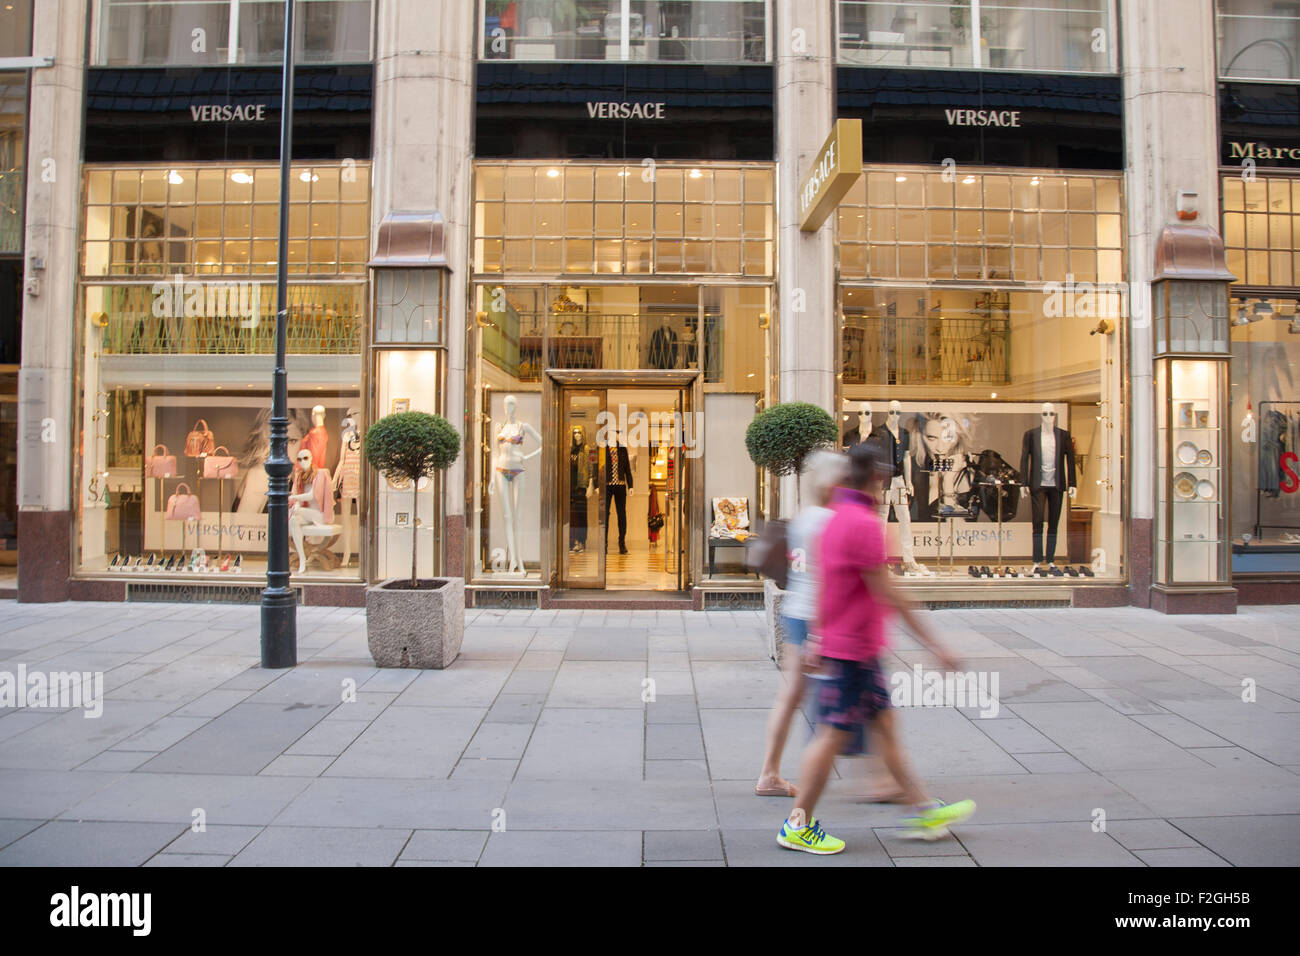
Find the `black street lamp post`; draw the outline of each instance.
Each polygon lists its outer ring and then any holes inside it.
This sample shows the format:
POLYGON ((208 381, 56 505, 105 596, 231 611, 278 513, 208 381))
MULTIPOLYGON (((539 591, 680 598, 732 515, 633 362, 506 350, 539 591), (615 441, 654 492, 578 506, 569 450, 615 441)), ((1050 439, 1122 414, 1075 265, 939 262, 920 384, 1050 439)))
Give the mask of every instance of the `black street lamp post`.
POLYGON ((294 47, 293 0, 285 0, 280 152, 279 232, 277 258, 276 352, 273 373, 272 413, 270 421, 270 451, 264 467, 269 475, 267 499, 268 523, 267 586, 261 594, 261 667, 282 668, 296 666, 296 598, 290 586, 288 518, 289 481, 294 466, 288 455, 288 427, 286 349, 288 313, 287 274, 290 181, 292 144, 294 47))

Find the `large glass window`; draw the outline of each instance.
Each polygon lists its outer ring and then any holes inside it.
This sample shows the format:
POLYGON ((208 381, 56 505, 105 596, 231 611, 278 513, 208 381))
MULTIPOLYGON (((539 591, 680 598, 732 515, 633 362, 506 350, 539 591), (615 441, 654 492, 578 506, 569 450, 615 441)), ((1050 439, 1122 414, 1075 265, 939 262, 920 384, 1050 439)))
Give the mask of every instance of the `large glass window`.
POLYGON ((22 57, 31 55, 32 0, 6 0, 0 7, 0 57, 22 57))
POLYGON ((713 63, 728 62, 765 62, 770 60, 769 24, 769 0, 589 0, 483 0, 481 54, 484 59, 561 61, 588 60, 713 63))
POLYGON ((1123 376, 1118 329, 1129 313, 1128 289, 1123 282, 1121 178, 979 171, 959 175, 954 183, 906 168, 872 168, 839 211, 842 433, 846 444, 889 432, 900 443, 898 507, 888 507, 891 550, 901 570, 919 578, 984 576, 1021 581, 1035 564, 1052 580, 1118 579, 1122 574, 1123 516, 1121 488, 1123 376), (1054 467, 1044 470, 1043 456, 1050 452, 1054 467), (898 402, 898 418, 890 419, 891 402, 898 402))
MULTIPOLYGON (((267 477, 263 466, 269 449, 270 379, 274 348, 278 167, 260 166, 88 168, 85 174, 81 301, 81 455, 77 467, 80 571, 111 574, 147 572, 166 584, 265 577, 267 477)), ((295 461, 291 567, 305 577, 357 579, 365 526, 360 441, 365 429, 361 358, 367 291, 369 170, 363 165, 341 174, 338 167, 297 166, 292 169, 288 351, 290 452, 295 461)))
POLYGON ((10 254, 21 255, 23 244, 23 212, 25 208, 25 131, 27 96, 27 73, 0 73, 0 255, 10 254))
POLYGON ((774 177, 771 167, 591 164, 477 164, 476 179, 474 269, 479 273, 590 274, 704 274, 771 276, 774 270, 774 177))
POLYGON ((1277 80, 1300 79, 1300 4, 1275 0, 1216 0, 1219 75, 1223 78, 1277 80))
MULTIPOLYGON (((278 64, 283 58, 284 6, 282 0, 100 0, 96 7, 96 43, 93 63, 105 66, 147 66, 247 64, 278 64)), ((371 59, 372 0, 297 0, 295 7, 296 62, 303 63, 335 63, 366 62, 371 59)))
POLYGON ((1300 177, 1259 177, 1252 181, 1244 181, 1240 175, 1222 177, 1223 232, 1228 268, 1244 286, 1300 287, 1300 219, 1300 177))
POLYGON ((991 69, 1056 72, 1116 72, 1113 0, 903 0, 838 0, 838 59, 841 64, 885 67, 991 69))

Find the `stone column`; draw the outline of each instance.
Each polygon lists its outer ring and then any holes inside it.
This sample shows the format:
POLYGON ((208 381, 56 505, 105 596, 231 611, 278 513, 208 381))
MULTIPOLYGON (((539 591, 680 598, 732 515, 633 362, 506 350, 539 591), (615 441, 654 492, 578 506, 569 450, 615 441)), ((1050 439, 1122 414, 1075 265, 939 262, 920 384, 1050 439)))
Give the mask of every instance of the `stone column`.
POLYGON ((68 599, 77 496, 72 489, 73 461, 79 450, 75 382, 78 254, 82 109, 88 0, 46 0, 34 20, 32 55, 54 57, 54 67, 32 69, 26 169, 25 278, 22 329, 22 361, 19 384, 19 551, 18 600, 32 602, 60 601, 68 599))
MULTIPOLYGON (((777 346, 780 401, 804 401, 823 406, 835 416, 837 320, 834 290, 834 216, 814 233, 799 230, 798 189, 834 123, 834 56, 832 4, 776 0, 773 42, 776 70, 776 94, 779 234, 777 346)), ((781 512, 788 516, 795 511, 795 483, 793 477, 781 481, 781 512)))
MULTIPOLYGON (((372 209, 372 236, 385 215, 394 210, 437 210, 445 217, 446 255, 451 267, 446 314, 447 365, 443 401, 447 420, 462 433, 466 434, 465 397, 467 282, 470 267, 471 179, 476 21, 477 3, 442 3, 434 16, 425 0, 385 0, 377 4, 376 75, 372 209)), ((466 469, 469 464, 463 451, 444 479, 444 572, 456 576, 462 574, 466 469)))
POLYGON ((1155 476, 1151 288, 1156 241, 1164 224, 1177 218, 1177 194, 1185 189, 1199 194, 1200 219, 1219 231, 1217 100, 1214 3, 1182 0, 1119 0, 1126 150, 1127 244, 1131 284, 1129 334, 1131 382, 1129 393, 1128 447, 1124 473, 1131 517, 1131 530, 1127 560, 1134 604, 1149 608, 1154 554, 1155 476))

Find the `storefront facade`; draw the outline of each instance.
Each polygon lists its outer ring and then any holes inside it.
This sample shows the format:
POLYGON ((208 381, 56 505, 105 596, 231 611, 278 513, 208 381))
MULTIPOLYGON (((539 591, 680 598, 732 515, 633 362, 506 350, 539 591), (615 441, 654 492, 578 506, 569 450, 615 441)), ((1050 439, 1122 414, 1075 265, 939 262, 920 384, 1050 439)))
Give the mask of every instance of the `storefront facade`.
MULTIPOLYGON (((569 4, 480 0, 431 23, 407 0, 303 4, 290 213, 290 438, 328 473, 328 500, 294 543, 290 562, 304 601, 360 604, 364 586, 404 566, 414 533, 422 573, 463 576, 473 604, 707 606, 761 602, 761 582, 743 566, 743 538, 797 509, 795 486, 752 467, 743 440, 752 416, 777 401, 815 401, 840 419, 842 445, 870 435, 897 443, 902 502, 887 508, 891 561, 903 584, 927 601, 1026 601, 1228 608, 1289 577, 1289 445, 1287 345, 1299 284, 1294 62, 1261 38, 1258 11, 1230 0, 1199 5, 1187 28, 1219 38, 1219 58, 1162 95, 1137 51, 1173 57, 1154 12, 1131 0, 1068 0, 1050 11, 958 4, 767 0, 569 4), (1231 345, 1205 358, 1176 348, 1152 328, 1190 276, 1158 255, 1170 223, 1189 222, 1193 204, 1232 276, 1231 345), (427 487, 397 488, 360 462, 359 438, 377 417, 407 408, 444 414, 465 437, 460 460, 427 487), (861 122, 863 172, 818 229, 801 229, 797 192, 836 118, 861 122), (1220 91, 1218 119, 1185 108, 1206 84, 1220 91), (1202 358, 1215 372, 1201 384, 1174 370, 1202 358), (1228 440, 1254 422, 1256 442, 1228 440)), ((87 3, 90 61, 79 106, 76 191, 50 184, 75 210, 65 341, 45 343, 44 405, 59 420, 59 361, 72 366, 67 444, 37 450, 52 495, 23 497, 33 532, 67 539, 62 588, 32 583, 27 598, 254 600, 265 577, 264 445, 274 304, 279 56, 271 5, 232 0, 203 24, 205 50, 183 41, 195 27, 174 4, 87 3), (209 570, 188 571, 198 546, 209 570)))

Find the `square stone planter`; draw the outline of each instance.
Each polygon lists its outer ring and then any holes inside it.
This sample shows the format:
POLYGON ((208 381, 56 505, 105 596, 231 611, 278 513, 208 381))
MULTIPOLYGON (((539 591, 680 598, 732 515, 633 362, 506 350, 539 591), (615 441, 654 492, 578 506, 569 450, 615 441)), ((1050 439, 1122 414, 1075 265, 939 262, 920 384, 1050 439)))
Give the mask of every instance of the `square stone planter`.
POLYGON ((431 669, 447 668, 460 653, 464 628, 464 581, 460 578, 420 579, 421 588, 410 589, 409 578, 391 578, 366 589, 367 631, 369 650, 377 666, 431 669))
POLYGON ((784 666, 785 630, 781 615, 783 602, 787 592, 781 589, 770 579, 764 579, 764 601, 769 655, 776 663, 779 669, 784 666))

